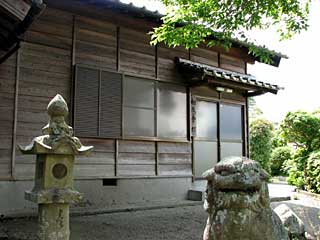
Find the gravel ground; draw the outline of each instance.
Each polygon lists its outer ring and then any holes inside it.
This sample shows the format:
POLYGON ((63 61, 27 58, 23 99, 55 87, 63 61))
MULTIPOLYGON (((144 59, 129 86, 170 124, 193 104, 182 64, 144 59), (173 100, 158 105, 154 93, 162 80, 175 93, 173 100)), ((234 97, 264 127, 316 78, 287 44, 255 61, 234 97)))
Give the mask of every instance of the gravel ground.
MULTIPOLYGON (((71 217, 71 240, 157 240, 201 240, 202 234, 206 221, 206 214, 201 206, 187 206, 189 207, 166 208, 154 210, 105 214, 89 216, 71 217)), ((36 233, 36 219, 16 219, 0 223, 6 236, 0 239, 19 240, 33 240, 36 233)))
MULTIPOLYGON (((71 218, 71 240, 167 240, 201 240, 206 221, 207 216, 201 205, 192 206, 164 208, 153 210, 144 210, 93 215, 89 216, 80 216, 71 218)), ((286 204, 304 221, 307 231, 314 236, 318 235, 318 239, 320 239, 320 201, 304 195, 300 194, 298 200, 294 200, 282 202, 276 202, 271 204, 273 208, 282 203, 286 204)), ((0 223, 0 240, 31 240, 36 239, 37 218, 23 218, 25 219, 2 220, 0 223)))

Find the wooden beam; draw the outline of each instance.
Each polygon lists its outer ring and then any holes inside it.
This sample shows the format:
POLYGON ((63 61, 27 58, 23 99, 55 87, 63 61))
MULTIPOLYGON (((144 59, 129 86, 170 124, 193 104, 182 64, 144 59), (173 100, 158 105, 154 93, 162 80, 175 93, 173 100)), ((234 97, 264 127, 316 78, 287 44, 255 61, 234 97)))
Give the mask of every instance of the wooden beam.
POLYGON ((16 74, 15 79, 14 106, 13 122, 12 141, 12 146, 11 165, 11 175, 12 179, 15 179, 15 167, 16 149, 17 131, 17 127, 18 107, 18 103, 19 89, 20 69, 20 52, 19 49, 16 53, 16 74))
POLYGON ((115 145, 115 156, 114 171, 114 176, 118 176, 118 166, 119 150, 119 140, 117 139, 116 138, 114 143, 115 145))
POLYGON ((159 158, 158 145, 158 141, 156 141, 155 144, 155 175, 158 176, 159 174, 159 158))
POLYGON ((244 114, 245 118, 245 145, 246 147, 245 152, 245 156, 249 158, 250 158, 250 152, 249 148, 250 149, 249 145, 250 141, 249 134, 249 105, 248 98, 246 98, 246 103, 244 108, 245 108, 244 114))
POLYGON ((31 7, 31 5, 27 3, 23 0, 1 0, 0 2, 0 6, 12 15, 17 19, 21 21, 24 19, 31 7))
MULTIPOLYGON (((71 59, 71 78, 70 97, 70 112, 73 113, 75 98, 74 100, 75 88, 75 80, 76 74, 75 75, 76 68, 75 70, 76 58, 76 47, 77 29, 77 20, 75 15, 73 15, 72 37, 71 59)), ((74 127, 74 114, 69 114, 69 120, 72 127, 74 127)))
MULTIPOLYGON (((262 90, 256 90, 258 91, 249 92, 244 95, 247 97, 252 97, 264 94, 268 91, 262 90)), ((272 93, 274 93, 273 91, 272 93)))
POLYGON ((159 75, 159 60, 158 43, 155 47, 155 78, 158 79, 159 75))
POLYGON ((116 37, 116 48, 117 46, 116 52, 117 50, 116 55, 117 53, 116 60, 116 68, 119 73, 120 69, 120 28, 121 27, 117 26, 116 37))
POLYGON ((99 75, 98 92, 98 114, 97 131, 97 136, 102 136, 100 135, 101 125, 101 99, 102 93, 101 93, 102 77, 102 72, 103 71, 99 70, 99 75))

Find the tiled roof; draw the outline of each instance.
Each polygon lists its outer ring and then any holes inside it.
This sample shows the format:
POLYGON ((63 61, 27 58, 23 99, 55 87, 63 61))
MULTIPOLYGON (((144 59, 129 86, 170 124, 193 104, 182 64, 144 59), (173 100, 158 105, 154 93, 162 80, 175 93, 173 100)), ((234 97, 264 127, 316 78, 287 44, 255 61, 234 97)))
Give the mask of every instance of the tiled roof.
POLYGON ((202 73, 206 75, 207 76, 216 77, 214 78, 222 79, 227 81, 239 83, 252 86, 259 89, 276 94, 278 90, 282 90, 283 88, 273 84, 267 83, 260 81, 257 80, 254 76, 246 74, 242 74, 237 72, 227 70, 220 68, 207 65, 191 61, 186 59, 180 58, 176 58, 176 62, 178 66, 187 69, 202 73))

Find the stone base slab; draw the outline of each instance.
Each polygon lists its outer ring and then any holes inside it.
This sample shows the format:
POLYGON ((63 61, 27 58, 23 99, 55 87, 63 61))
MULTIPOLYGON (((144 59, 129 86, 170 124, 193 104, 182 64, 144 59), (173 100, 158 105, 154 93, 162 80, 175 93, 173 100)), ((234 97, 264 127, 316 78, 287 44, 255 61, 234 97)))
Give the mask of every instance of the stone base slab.
POLYGON ((58 203, 62 204, 77 203, 81 202, 83 199, 83 194, 78 192, 78 191, 71 189, 60 189, 52 188, 52 189, 36 191, 35 190, 31 191, 26 191, 25 194, 25 199, 32 202, 39 204, 45 204, 58 203))

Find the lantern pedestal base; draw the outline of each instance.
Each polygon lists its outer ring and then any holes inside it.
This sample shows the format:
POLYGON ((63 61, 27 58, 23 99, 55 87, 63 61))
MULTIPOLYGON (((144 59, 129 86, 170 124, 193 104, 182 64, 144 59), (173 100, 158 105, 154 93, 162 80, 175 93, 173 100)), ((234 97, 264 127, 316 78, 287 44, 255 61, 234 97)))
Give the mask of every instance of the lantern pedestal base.
POLYGON ((69 240, 70 233, 69 226, 69 204, 61 204, 58 203, 54 204, 39 204, 38 212, 39 214, 39 225, 38 236, 39 240, 69 240))

